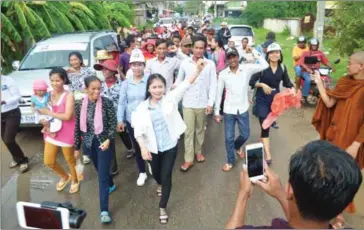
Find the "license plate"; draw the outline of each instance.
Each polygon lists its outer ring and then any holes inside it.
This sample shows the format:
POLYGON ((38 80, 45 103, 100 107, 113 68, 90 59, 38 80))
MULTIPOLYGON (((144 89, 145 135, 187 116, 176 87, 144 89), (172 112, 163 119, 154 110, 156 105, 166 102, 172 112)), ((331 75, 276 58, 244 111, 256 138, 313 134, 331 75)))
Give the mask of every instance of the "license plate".
POLYGON ((35 123, 35 116, 33 115, 22 115, 21 118, 21 123, 25 124, 24 123, 28 124, 31 123, 35 123))

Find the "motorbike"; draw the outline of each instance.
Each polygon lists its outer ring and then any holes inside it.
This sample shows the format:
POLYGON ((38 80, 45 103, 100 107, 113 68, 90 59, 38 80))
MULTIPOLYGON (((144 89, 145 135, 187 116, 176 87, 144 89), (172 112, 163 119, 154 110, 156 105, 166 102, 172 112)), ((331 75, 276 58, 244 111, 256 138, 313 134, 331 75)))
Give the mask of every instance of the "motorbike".
MULTIPOLYGON (((320 74, 325 89, 331 89, 332 83, 331 72, 332 74, 332 68, 325 66, 321 66, 317 69, 313 67, 316 64, 322 62, 315 56, 308 56, 310 57, 305 57, 304 61, 306 65, 311 66, 313 71, 317 70, 320 74)), ((312 78, 311 81, 309 93, 309 95, 307 99, 310 103, 315 104, 317 103, 320 96, 320 94, 317 86, 314 80, 312 78)), ((337 59, 332 63, 336 64, 340 63, 341 59, 337 59)), ((305 79, 301 78, 301 86, 305 85, 304 84, 304 80, 305 79)))

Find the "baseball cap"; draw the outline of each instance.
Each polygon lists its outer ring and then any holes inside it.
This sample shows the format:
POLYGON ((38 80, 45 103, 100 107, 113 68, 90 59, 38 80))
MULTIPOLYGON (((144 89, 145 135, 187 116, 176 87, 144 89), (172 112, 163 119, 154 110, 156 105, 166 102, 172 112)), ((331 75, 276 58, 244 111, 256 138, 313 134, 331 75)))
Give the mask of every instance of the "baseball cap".
POLYGON ((103 63, 99 63, 94 65, 94 69, 100 71, 104 68, 105 68, 111 71, 116 72, 117 72, 117 65, 116 61, 112 59, 108 59, 109 60, 105 60, 103 63))
POLYGON ((129 63, 140 62, 146 63, 145 62, 145 58, 141 50, 137 48, 133 50, 132 50, 129 63))
POLYGON ((228 48, 226 51, 226 57, 228 58, 232 55, 239 57, 239 54, 236 48, 228 48))
POLYGON ((192 42, 191 38, 187 37, 185 38, 183 38, 181 42, 182 47, 183 46, 188 45, 192 45, 192 42))
POLYGON ((282 50, 280 45, 276 43, 272 43, 272 44, 268 46, 267 50, 267 54, 268 53, 272 51, 281 51, 282 50))

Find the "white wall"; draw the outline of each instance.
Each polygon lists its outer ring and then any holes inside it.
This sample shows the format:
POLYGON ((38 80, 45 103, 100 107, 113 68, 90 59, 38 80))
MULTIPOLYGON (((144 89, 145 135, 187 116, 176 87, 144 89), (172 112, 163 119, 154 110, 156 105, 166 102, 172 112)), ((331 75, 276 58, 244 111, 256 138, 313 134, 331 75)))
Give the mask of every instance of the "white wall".
POLYGON ((263 26, 264 28, 274 32, 279 33, 284 31, 285 27, 287 27, 290 29, 291 33, 291 35, 297 37, 301 35, 300 20, 301 19, 265 19, 264 22, 263 26))

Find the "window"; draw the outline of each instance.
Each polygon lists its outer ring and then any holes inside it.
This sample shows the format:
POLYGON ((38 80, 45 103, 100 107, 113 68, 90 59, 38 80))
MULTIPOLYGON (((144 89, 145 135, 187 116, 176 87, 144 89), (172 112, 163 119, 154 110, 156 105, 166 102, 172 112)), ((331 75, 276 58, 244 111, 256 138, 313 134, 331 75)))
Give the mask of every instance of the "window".
POLYGON ((118 48, 112 36, 108 35, 106 36, 105 36, 98 38, 94 40, 94 44, 93 55, 96 56, 96 52, 99 50, 106 50, 112 48, 114 48, 118 50, 118 48))
POLYGON ((253 36, 253 33, 251 28, 247 27, 232 27, 230 30, 232 36, 253 36))

